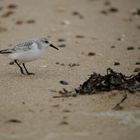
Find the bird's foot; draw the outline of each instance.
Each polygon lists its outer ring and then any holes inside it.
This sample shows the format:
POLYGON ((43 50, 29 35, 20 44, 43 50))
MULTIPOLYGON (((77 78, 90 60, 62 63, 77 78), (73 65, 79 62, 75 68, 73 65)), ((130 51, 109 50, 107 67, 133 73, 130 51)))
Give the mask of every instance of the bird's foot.
POLYGON ((28 72, 27 75, 35 75, 35 73, 32 73, 28 72))

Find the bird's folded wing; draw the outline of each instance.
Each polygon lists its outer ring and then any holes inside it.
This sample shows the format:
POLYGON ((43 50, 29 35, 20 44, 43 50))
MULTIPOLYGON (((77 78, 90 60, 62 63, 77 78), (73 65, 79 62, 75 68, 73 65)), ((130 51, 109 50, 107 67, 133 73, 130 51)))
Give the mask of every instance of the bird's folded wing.
POLYGON ((12 50, 16 52, 24 51, 28 51, 32 49, 33 47, 37 45, 34 41, 29 41, 31 42, 26 42, 16 45, 12 50))
POLYGON ((27 41, 29 42, 25 42, 17 45, 13 48, 12 48, 1 50, 0 51, 1 54, 7 54, 21 52, 25 52, 30 50, 36 46, 38 45, 33 41, 27 41))

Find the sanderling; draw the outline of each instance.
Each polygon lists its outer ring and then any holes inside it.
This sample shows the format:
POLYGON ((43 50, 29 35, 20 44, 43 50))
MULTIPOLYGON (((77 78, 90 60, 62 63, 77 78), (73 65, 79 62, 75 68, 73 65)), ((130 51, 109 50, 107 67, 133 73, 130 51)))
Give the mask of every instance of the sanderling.
POLYGON ((2 50, 0 50, 0 54, 5 54, 9 58, 13 60, 13 63, 16 63, 19 68, 20 68, 21 74, 25 74, 26 71, 27 75, 34 75, 34 73, 30 73, 27 69, 25 65, 26 62, 29 62, 37 59, 40 58, 41 55, 45 47, 46 48, 48 46, 52 47, 58 50, 58 48, 53 45, 50 43, 49 43, 48 39, 44 37, 44 38, 37 39, 35 40, 31 40, 18 44, 13 48, 6 49, 2 50), (25 69, 25 73, 24 71, 25 69))

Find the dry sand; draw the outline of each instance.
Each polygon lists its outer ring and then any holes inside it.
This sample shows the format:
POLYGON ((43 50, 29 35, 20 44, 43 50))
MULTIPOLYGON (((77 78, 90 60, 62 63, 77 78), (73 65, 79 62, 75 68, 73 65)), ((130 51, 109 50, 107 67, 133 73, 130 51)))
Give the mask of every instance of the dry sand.
POLYGON ((58 95, 59 90, 63 88, 70 90, 77 87, 87 79, 89 74, 94 72, 105 73, 106 68, 110 67, 115 70, 120 71, 126 74, 132 74, 135 68, 140 66, 134 63, 140 62, 140 26, 140 16, 132 16, 131 12, 140 8, 140 0, 109 0, 112 5, 105 4, 106 0, 12 0, 0 0, 0 50, 25 40, 37 37, 50 36, 50 40, 57 46, 62 43, 58 42, 59 37, 66 39, 66 47, 62 48, 58 51, 50 48, 47 49, 42 59, 28 64, 27 66, 30 71, 37 74, 34 76, 22 76, 16 65, 9 65, 9 61, 5 56, 0 55, 0 140, 87 140, 98 140, 103 139, 107 140, 111 139, 116 140, 138 140, 140 136, 140 96, 138 92, 134 94, 128 93, 128 99, 122 104, 123 110, 113 112, 112 107, 121 99, 124 92, 120 92, 116 91, 88 96, 79 96, 75 98, 53 98, 54 95, 58 95), (111 12, 102 14, 101 11, 109 9, 111 7, 118 8, 118 12, 111 12), (11 119, 17 119, 22 121, 18 123, 6 122, 11 119), (65 86, 59 83, 60 80, 65 80, 70 84, 65 86), (71 63, 78 63, 80 66, 71 67, 67 66, 71 63), (127 51, 128 46, 134 46, 134 50, 127 51), (88 52, 94 52, 96 56, 88 56, 88 52), (6 8, 11 4, 15 4, 17 7, 6 8), (114 62, 120 62, 120 65, 114 67, 114 62), (84 38, 77 38, 76 35, 82 35, 84 38), (112 49, 111 46, 117 46, 112 49), (51 92, 55 89, 57 92, 51 92), (56 62, 61 63, 56 65, 56 62))

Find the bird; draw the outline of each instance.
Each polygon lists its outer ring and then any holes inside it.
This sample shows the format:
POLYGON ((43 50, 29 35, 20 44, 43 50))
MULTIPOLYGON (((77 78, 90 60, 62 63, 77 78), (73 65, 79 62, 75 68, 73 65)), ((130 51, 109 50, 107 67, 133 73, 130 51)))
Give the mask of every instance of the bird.
POLYGON ((47 38, 45 37, 41 37, 43 38, 33 39, 29 40, 22 43, 20 43, 16 45, 12 48, 11 48, 0 50, 0 54, 4 54, 5 55, 10 59, 11 59, 13 63, 14 63, 19 67, 21 74, 25 75, 25 74, 29 75, 33 75, 36 73, 29 72, 26 67, 25 64, 25 63, 30 62, 36 60, 40 58, 45 49, 45 48, 50 47, 55 48, 53 49, 59 50, 59 49, 49 42, 47 38))

